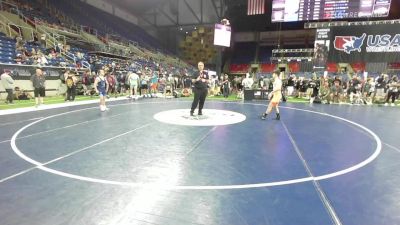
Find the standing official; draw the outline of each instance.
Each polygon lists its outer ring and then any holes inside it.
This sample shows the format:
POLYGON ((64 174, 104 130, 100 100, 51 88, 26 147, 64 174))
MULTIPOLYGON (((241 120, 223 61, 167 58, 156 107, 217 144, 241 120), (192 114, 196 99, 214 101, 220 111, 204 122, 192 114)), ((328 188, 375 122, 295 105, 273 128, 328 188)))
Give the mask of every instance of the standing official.
POLYGON ((193 87, 194 99, 191 108, 190 115, 193 116, 194 112, 198 105, 198 115, 202 115, 202 111, 204 104, 208 91, 208 87, 209 77, 208 73, 204 70, 204 63, 199 61, 198 65, 199 73, 194 75, 193 78, 193 87))

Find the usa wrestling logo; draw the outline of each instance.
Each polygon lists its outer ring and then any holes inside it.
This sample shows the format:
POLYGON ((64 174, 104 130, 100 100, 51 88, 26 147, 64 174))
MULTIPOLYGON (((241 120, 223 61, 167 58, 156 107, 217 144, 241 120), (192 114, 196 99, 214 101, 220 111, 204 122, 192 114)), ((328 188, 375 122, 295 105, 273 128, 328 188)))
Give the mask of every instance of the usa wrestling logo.
POLYGON ((334 44, 334 48, 337 50, 342 51, 348 54, 349 54, 354 51, 362 52, 361 51, 361 47, 363 46, 365 38, 366 38, 366 34, 364 33, 361 37, 351 36, 336 36, 335 39, 334 44))

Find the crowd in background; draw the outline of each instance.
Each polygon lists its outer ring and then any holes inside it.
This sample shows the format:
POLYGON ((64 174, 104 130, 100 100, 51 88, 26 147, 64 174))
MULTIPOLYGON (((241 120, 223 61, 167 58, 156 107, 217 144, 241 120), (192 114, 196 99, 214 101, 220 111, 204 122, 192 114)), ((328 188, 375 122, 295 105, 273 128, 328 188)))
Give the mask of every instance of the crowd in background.
MULTIPOLYGON (((129 60, 110 58, 94 55, 89 55, 87 50, 72 46, 59 44, 55 47, 48 47, 46 34, 32 33, 32 40, 24 41, 19 35, 11 41, 4 37, 7 43, 12 45, 14 64, 29 65, 43 67, 52 66, 70 68, 61 71, 59 93, 65 96, 65 101, 74 101, 76 95, 87 95, 92 96, 96 94, 94 84, 95 79, 98 75, 98 71, 103 69, 109 86, 107 95, 116 97, 122 95, 132 98, 145 95, 156 95, 182 97, 191 96, 191 76, 195 69, 182 67, 154 60, 149 56, 145 57, 129 52, 129 60), (66 57, 66 53, 72 53, 72 59, 66 57), (87 61, 87 67, 82 65, 87 61)), ((311 103, 340 103, 363 104, 383 103, 393 105, 399 97, 399 82, 397 76, 384 74, 374 77, 361 74, 314 74, 308 77, 298 74, 282 74, 284 96, 307 99, 311 103)), ((233 95, 241 99, 245 90, 250 89, 271 90, 273 81, 270 75, 248 74, 244 76, 223 74, 211 76, 209 87, 209 96, 220 95, 226 98, 233 95)), ((48 9, 43 10, 39 7, 35 8, 29 3, 16 0, 12 1, 28 18, 33 18, 35 22, 50 24, 59 29, 70 27, 79 27, 79 24, 71 24, 72 20, 58 10, 53 9, 51 15, 47 15, 48 9)), ((28 99, 32 97, 29 91, 14 87, 12 73, 7 71, 2 74, 2 84, 7 93, 12 93, 13 98, 8 97, 6 103, 12 103, 14 99, 28 99)), ((31 79, 35 97, 46 94, 36 90, 37 79, 34 71, 31 79)), ((13 6, 6 4, 4 10, 13 12, 13 6)), ((41 76, 45 79, 45 68, 41 76)), ((40 100, 36 103, 40 105, 40 100)))
MULTIPOLYGON (((314 74, 308 78, 291 74, 285 77, 282 72, 284 96, 295 98, 305 99, 312 103, 323 103, 327 104, 334 103, 366 104, 381 103, 394 106, 397 99, 399 99, 400 85, 397 75, 390 76, 385 74, 375 77, 357 74, 321 75, 314 74)), ((126 62, 124 63, 110 63, 98 68, 105 70, 105 77, 109 85, 107 96, 112 97, 125 96, 129 98, 136 98, 144 96, 157 97, 187 97, 191 95, 192 75, 186 70, 175 70, 176 73, 169 73, 157 63, 154 67, 143 67, 126 62)), ((251 76, 248 72, 247 76, 229 76, 228 74, 214 75, 210 77, 208 96, 222 96, 226 98, 232 95, 243 99, 243 91, 247 89, 268 91, 272 89, 273 80, 268 76, 251 76)), ((79 74, 76 69, 65 69, 60 76, 61 83, 60 88, 61 92, 65 97, 65 101, 74 101, 76 95, 83 95, 92 96, 96 95, 94 83, 98 70, 86 70, 79 74)), ((27 99, 32 98, 30 93, 13 86, 9 69, 2 74, 1 82, 6 91, 13 90, 13 98, 7 98, 6 103, 12 103, 14 99, 27 99)), ((34 97, 46 96, 44 92, 34 91, 34 97)), ((31 78, 34 89, 36 83, 31 78)), ((41 103, 40 98, 37 104, 41 103)))
MULTIPOLYGON (((351 73, 331 75, 326 74, 318 76, 314 73, 311 77, 307 78, 302 76, 298 76, 295 74, 291 74, 287 77, 283 79, 283 84, 286 96, 289 96, 299 98, 304 98, 310 101, 310 103, 319 102, 328 104, 333 103, 368 104, 369 105, 373 103, 383 103, 394 106, 395 100, 399 98, 399 94, 400 84, 397 75, 382 74, 375 77, 362 74, 355 74, 351 73)), ((270 89, 272 88, 272 80, 267 76, 261 76, 256 81, 253 88, 270 89)))

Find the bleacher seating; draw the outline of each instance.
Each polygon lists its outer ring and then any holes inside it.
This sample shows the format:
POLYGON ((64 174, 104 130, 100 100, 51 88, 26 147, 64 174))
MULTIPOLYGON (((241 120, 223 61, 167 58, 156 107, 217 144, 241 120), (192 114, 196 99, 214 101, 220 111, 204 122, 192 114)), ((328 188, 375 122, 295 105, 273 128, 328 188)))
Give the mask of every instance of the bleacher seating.
POLYGON ((15 40, 12 39, 7 37, 2 33, 0 33, 0 62, 2 63, 6 63, 11 64, 15 62, 14 59, 16 55, 16 53, 15 40))
MULTIPOLYGON (((156 56, 161 58, 166 59, 162 52, 159 43, 152 37, 139 27, 126 21, 111 15, 83 2, 78 0, 66 1, 55 1, 49 0, 48 2, 56 6, 60 9, 64 10, 63 18, 65 15, 73 17, 65 19, 68 21, 80 21, 83 26, 94 27, 102 35, 119 41, 116 43, 129 43, 128 39, 136 41, 140 43, 139 47, 145 54, 149 53, 147 59, 139 57, 135 59, 133 64, 137 67, 141 69, 146 67, 153 70, 158 69, 162 67, 164 72, 170 73, 187 72, 191 72, 194 68, 178 68, 166 63, 162 64, 159 62, 157 63, 151 58, 156 56), (105 35, 110 31, 116 35, 105 35), (103 20, 106 16, 109 20, 103 20), (157 55, 157 51, 161 53, 157 55)), ((54 66, 81 67, 84 62, 93 61, 89 55, 87 50, 75 46, 71 46, 70 50, 66 53, 67 57, 60 53, 58 48, 56 54, 49 54, 49 49, 46 49, 36 42, 32 42, 24 43, 24 51, 16 51, 16 41, 7 37, 3 34, 0 34, 0 63, 15 64, 15 59, 17 56, 24 55, 22 64, 29 65, 37 64, 37 59, 29 55, 33 50, 42 52, 46 56, 47 62, 44 66, 54 66), (78 51, 82 57, 77 58, 78 51)), ((56 12, 57 16, 51 14, 50 11, 43 8, 37 10, 36 6, 42 1, 36 0, 29 1, 25 0, 13 0, 14 4, 18 6, 18 10, 8 10, 12 13, 21 13, 27 18, 33 21, 37 18, 49 26, 56 26, 63 30, 64 21, 60 19, 60 14, 56 12)), ((96 63, 102 65, 115 63, 116 59, 103 58, 96 63)))
POLYGON ((261 72, 266 73, 271 73, 275 71, 277 66, 275 65, 277 64, 269 63, 263 63, 265 64, 261 64, 260 69, 261 72))
POLYGON ((95 28, 101 36, 106 36, 106 33, 113 33, 118 35, 128 40, 132 40, 137 42, 141 45, 148 48, 155 49, 162 49, 161 45, 152 36, 148 34, 141 28, 134 24, 128 22, 122 19, 103 11, 83 2, 78 0, 62 1, 53 0, 49 0, 49 3, 60 9, 67 15, 79 24, 95 28))
POLYGON ((233 73, 244 73, 249 72, 250 66, 250 64, 231 64, 230 67, 230 72, 233 73))

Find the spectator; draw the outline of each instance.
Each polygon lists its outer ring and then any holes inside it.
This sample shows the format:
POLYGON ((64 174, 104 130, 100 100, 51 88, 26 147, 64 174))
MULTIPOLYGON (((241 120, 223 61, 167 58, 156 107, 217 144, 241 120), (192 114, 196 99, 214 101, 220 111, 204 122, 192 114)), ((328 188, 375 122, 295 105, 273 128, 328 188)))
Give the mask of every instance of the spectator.
POLYGON ((31 57, 36 57, 36 52, 35 48, 32 48, 31 53, 31 57))
POLYGON ((45 77, 43 72, 41 68, 37 68, 35 72, 36 73, 32 75, 30 79, 34 88, 35 106, 36 107, 38 107, 43 104, 43 99, 45 96, 45 77))
POLYGON ((106 78, 109 86, 107 94, 107 97, 109 97, 109 95, 114 94, 115 97, 117 97, 116 94, 116 79, 113 73, 108 72, 106 78))
POLYGON ((293 74, 288 78, 287 87, 287 94, 288 96, 292 96, 294 91, 295 79, 295 75, 293 74))
POLYGON ((319 95, 322 103, 330 104, 330 90, 329 83, 327 82, 323 82, 323 84, 319 92, 319 95))
MULTIPOLYGON (((244 90, 243 90, 237 93, 240 93, 238 94, 238 98, 242 98, 241 99, 244 97, 243 92, 245 90, 249 90, 252 89, 252 86, 254 82, 253 78, 251 78, 249 73, 246 73, 246 77, 243 79, 241 83, 242 87, 244 87, 244 90)), ((240 88, 239 90, 241 90, 240 88)))
POLYGON ((244 90, 248 90, 252 89, 253 83, 254 83, 253 78, 251 78, 249 73, 246 73, 246 77, 240 82, 240 78, 239 77, 237 81, 238 89, 238 93, 237 98, 243 99, 244 95, 244 90))
POLYGON ((349 85, 347 90, 347 94, 349 97, 350 103, 353 104, 354 102, 354 96, 357 95, 357 91, 358 93, 361 89, 361 83, 357 76, 358 75, 354 75, 352 79, 349 81, 349 85))
POLYGON ((309 100, 310 104, 314 104, 313 103, 318 96, 319 94, 320 82, 316 76, 314 76, 308 83, 308 88, 312 90, 310 91, 309 96, 309 100))
POLYGON ((40 41, 40 43, 42 47, 46 47, 46 34, 42 33, 44 34, 41 34, 40 41))
POLYGON ((92 82, 90 76, 90 71, 85 71, 82 76, 82 86, 84 95, 90 95, 91 86, 92 82))
POLYGON ((230 90, 230 84, 229 79, 227 74, 225 74, 225 75, 222 82, 223 92, 223 94, 224 98, 228 98, 230 90))
POLYGON ((209 82, 208 86, 209 85, 208 94, 209 96, 213 96, 217 93, 215 91, 216 84, 216 80, 214 76, 210 76, 209 82))
POLYGON ((331 88, 330 95, 330 99, 331 101, 336 103, 340 103, 342 102, 343 88, 342 88, 340 80, 336 80, 335 82, 334 80, 334 84, 331 88))
POLYGON ((297 84, 298 94, 298 98, 302 98, 307 95, 306 94, 308 87, 308 82, 304 77, 300 77, 299 80, 298 79, 296 86, 297 84))
POLYGON ((117 73, 117 78, 116 76, 117 84, 117 91, 119 94, 123 94, 124 93, 126 89, 125 85, 126 81, 126 76, 125 72, 120 71, 118 72, 117 73))
POLYGON ((188 88, 184 88, 182 91, 181 96, 185 97, 189 97, 190 96, 190 92, 188 88))
POLYGON ((151 79, 151 93, 155 93, 157 92, 158 76, 159 76, 157 71, 154 71, 151 79))
POLYGON ((130 72, 128 75, 128 79, 127 80, 130 86, 130 92, 128 96, 130 98, 134 96, 132 95, 137 95, 138 88, 139 82, 139 78, 138 74, 130 72))
POLYGON ((15 91, 14 95, 14 99, 19 100, 28 100, 32 99, 32 97, 30 93, 29 93, 25 90, 18 88, 20 87, 15 87, 14 91, 15 91))
POLYGON ((400 83, 398 81, 398 77, 395 75, 393 75, 391 79, 388 83, 388 92, 385 105, 386 107, 388 104, 391 97, 392 103, 391 101, 391 106, 395 106, 395 99, 397 95, 398 90, 400 83))
POLYGON ((20 53, 19 52, 16 56, 16 58, 14 60, 16 64, 20 64, 19 65, 24 63, 25 62, 22 54, 20 53))
POLYGON ((167 95, 172 95, 174 90, 173 85, 174 80, 172 76, 172 74, 169 74, 167 78, 166 79, 166 84, 164 92, 165 97, 167 95))
POLYGON ((48 64, 47 58, 43 55, 45 54, 40 53, 39 55, 38 53, 38 59, 37 61, 38 65, 45 66, 47 64, 48 64))
POLYGON ((192 81, 191 77, 186 74, 184 77, 183 84, 183 88, 185 88, 190 89, 192 85, 192 81))
POLYGON ((57 53, 54 48, 52 48, 49 53, 48 56, 50 59, 54 59, 57 58, 57 53))
POLYGON ((76 56, 78 60, 81 60, 83 58, 83 54, 82 53, 78 51, 77 53, 76 51, 76 56))
POLYGON ((7 93, 6 103, 9 104, 13 104, 13 97, 14 81, 10 74, 11 74, 11 71, 9 70, 5 70, 3 74, 0 75, 1 82, 3 86, 7 93))
POLYGON ((21 36, 17 36, 19 37, 16 37, 16 51, 22 52, 24 48, 24 42, 21 36))
POLYGON ((165 75, 160 75, 158 86, 158 88, 159 92, 163 92, 163 93, 165 92, 167 79, 166 79, 165 75))
POLYGON ((67 85, 67 92, 65 101, 74 101, 76 93, 76 89, 77 79, 74 72, 70 71, 69 72, 65 80, 65 84, 67 85))
POLYGON ((34 33, 33 36, 33 38, 32 43, 36 45, 40 45, 38 35, 38 33, 34 33))
POLYGON ((373 91, 374 93, 375 86, 374 79, 370 78, 367 78, 367 80, 364 84, 362 88, 362 92, 364 100, 366 104, 371 105, 372 103, 372 98, 371 98, 373 91))
POLYGON ((376 78, 375 85, 374 93, 373 94, 372 101, 375 102, 376 98, 376 96, 381 97, 385 96, 384 95, 384 89, 386 85, 385 78, 385 74, 381 74, 380 76, 376 78))
POLYGON ((266 76, 264 76, 263 81, 263 89, 267 90, 268 92, 270 89, 270 83, 271 85, 270 79, 266 76))

